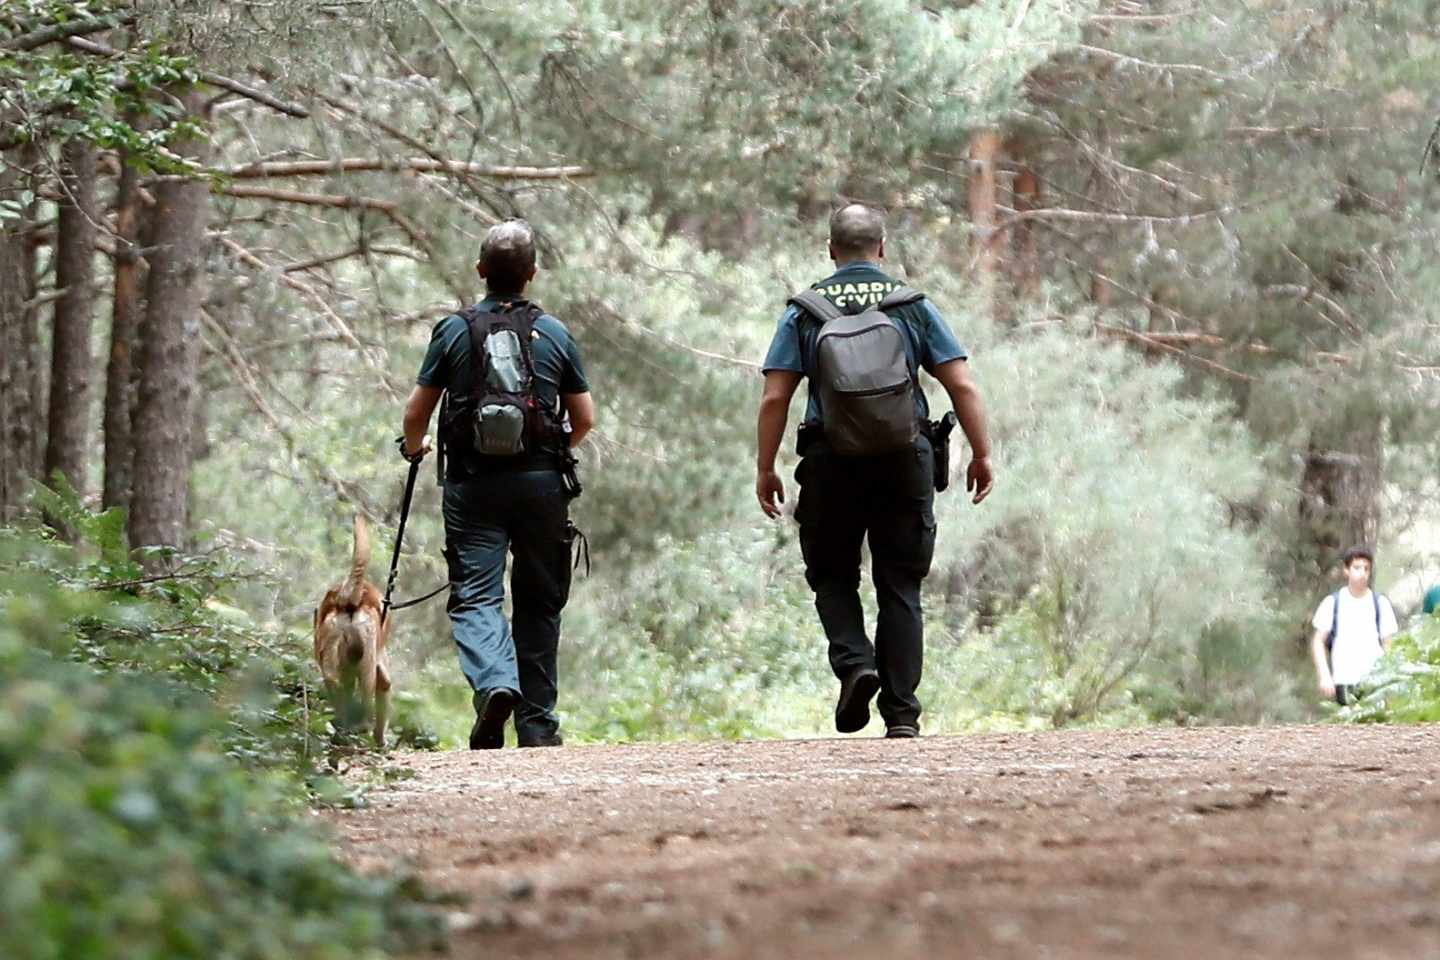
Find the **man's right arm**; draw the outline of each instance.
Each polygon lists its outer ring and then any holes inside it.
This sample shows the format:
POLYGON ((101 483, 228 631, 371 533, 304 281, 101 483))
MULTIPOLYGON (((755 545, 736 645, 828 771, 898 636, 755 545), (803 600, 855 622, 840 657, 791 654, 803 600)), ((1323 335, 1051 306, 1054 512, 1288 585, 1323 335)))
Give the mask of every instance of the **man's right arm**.
POLYGON ((1320 693, 1328 699, 1333 699, 1335 695, 1335 687, 1328 663, 1328 659, 1325 647, 1328 636, 1328 630, 1316 629, 1313 635, 1311 645, 1312 656, 1317 676, 1317 687, 1320 693))
POLYGON ((581 393, 561 394, 561 401, 568 415, 571 428, 568 441, 571 449, 578 446, 596 423, 596 409, 591 393, 586 391, 581 393))
POLYGON ((784 503, 784 486, 774 465, 785 430, 790 402, 802 378, 802 374, 785 370, 768 370, 765 374, 764 386, 757 421, 757 468, 756 495, 765 513, 772 518, 780 516, 779 503, 784 503))
POLYGON ((946 389, 960 425, 972 449, 973 458, 967 468, 967 491, 973 492, 973 502, 979 504, 993 488, 993 475, 989 459, 991 450, 983 404, 978 387, 971 378, 966 359, 956 359, 936 365, 932 374, 946 389))

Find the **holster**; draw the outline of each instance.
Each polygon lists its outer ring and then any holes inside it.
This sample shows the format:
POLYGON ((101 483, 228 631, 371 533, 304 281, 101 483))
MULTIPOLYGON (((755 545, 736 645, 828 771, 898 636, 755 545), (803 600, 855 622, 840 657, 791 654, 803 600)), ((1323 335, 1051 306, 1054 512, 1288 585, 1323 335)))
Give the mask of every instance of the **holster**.
POLYGON ((578 473, 578 460, 567 446, 559 450, 560 475, 562 488, 567 498, 572 500, 576 498, 582 493, 583 489, 578 473))
POLYGON ((933 483, 935 491, 940 492, 949 487, 950 436, 957 423, 956 415, 952 411, 947 413, 939 420, 925 423, 924 430, 931 442, 933 453, 933 483))

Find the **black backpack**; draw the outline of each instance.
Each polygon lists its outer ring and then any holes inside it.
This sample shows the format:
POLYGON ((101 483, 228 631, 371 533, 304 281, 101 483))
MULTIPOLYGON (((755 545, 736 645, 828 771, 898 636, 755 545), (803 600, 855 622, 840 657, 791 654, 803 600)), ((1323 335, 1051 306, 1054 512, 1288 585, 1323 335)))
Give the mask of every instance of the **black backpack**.
POLYGON ((788 301, 821 324, 816 343, 817 368, 811 379, 820 392, 824 434, 831 449, 842 455, 870 455, 893 451, 914 444, 920 431, 915 399, 917 385, 906 354, 905 331, 885 312, 923 299, 924 294, 902 285, 859 314, 847 314, 816 290, 805 290, 788 301))
POLYGON ((535 336, 534 323, 544 311, 526 299, 507 302, 488 312, 472 306, 457 314, 468 323, 473 391, 469 396, 448 397, 441 416, 441 442, 453 456, 475 455, 495 462, 554 449, 563 431, 556 411, 546 409, 537 395, 532 343, 535 336))

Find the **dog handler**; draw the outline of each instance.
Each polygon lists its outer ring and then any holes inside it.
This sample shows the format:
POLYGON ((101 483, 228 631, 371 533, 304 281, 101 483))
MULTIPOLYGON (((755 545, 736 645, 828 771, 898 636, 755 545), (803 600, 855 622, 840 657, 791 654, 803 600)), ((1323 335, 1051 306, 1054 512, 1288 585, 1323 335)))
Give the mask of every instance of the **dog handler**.
POLYGON ((449 456, 444 479, 443 507, 451 585, 448 609, 462 670, 472 689, 476 717, 469 739, 471 750, 502 747, 505 725, 513 710, 519 746, 560 746, 557 700, 557 654, 561 614, 570 593, 573 528, 568 519, 569 501, 578 491, 569 450, 579 444, 595 422, 595 409, 577 347, 563 323, 523 297, 537 270, 532 227, 518 218, 491 227, 482 243, 476 270, 488 289, 483 301, 437 322, 414 389, 405 406, 401 454, 412 461, 425 454, 424 439, 433 411, 448 390, 440 418, 440 440, 449 456), (513 622, 507 622, 503 608, 507 550, 512 557, 513 622))

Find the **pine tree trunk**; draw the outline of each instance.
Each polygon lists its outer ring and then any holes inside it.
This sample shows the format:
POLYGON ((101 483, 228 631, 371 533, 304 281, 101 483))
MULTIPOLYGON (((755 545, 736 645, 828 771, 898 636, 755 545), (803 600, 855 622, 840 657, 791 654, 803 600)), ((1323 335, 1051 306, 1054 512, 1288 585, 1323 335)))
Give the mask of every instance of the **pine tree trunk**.
MULTIPOLYGON (((30 467, 26 453, 28 449, 24 409, 29 388, 28 350, 23 335, 23 291, 27 285, 23 273, 25 260, 17 221, 9 221, 10 229, 6 229, 6 222, 0 222, 0 523, 9 523, 18 516, 30 467)), ((0 183, 0 198, 10 194, 0 183)))
MULTIPOLYGON (((209 186, 205 180, 164 179, 156 189, 146 294, 147 300, 140 355, 140 379, 133 423, 135 461, 128 536, 133 547, 152 545, 180 546, 184 536, 191 457, 191 430, 199 348, 199 315, 203 300, 204 258, 204 232, 207 220, 209 186)), ((199 113, 204 99, 193 92, 185 98, 189 110, 199 113)), ((184 153, 203 162, 206 148, 195 142, 184 153)))
MULTIPOLYGON (((38 465, 34 457, 37 411, 32 360, 37 350, 33 313, 24 305, 34 280, 27 272, 30 268, 27 229, 32 224, 24 218, 0 221, 0 523, 12 522, 20 516, 27 485, 38 465)), ((0 165, 0 198, 18 199, 24 182, 13 170, 0 165)))
POLYGON ((132 360, 138 337, 142 303, 142 278, 138 253, 143 208, 139 198, 139 176, 135 169, 126 164, 122 168, 116 196, 116 250, 112 323, 103 422, 105 448, 104 461, 103 506, 129 508, 134 452, 131 428, 135 394, 135 365, 132 360))
POLYGON ((1302 528, 1308 536, 1318 573, 1328 574, 1344 550, 1357 545, 1377 546, 1382 516, 1381 495, 1384 475, 1382 429, 1378 423, 1347 432, 1341 440, 1340 449, 1326 449, 1313 441, 1305 461, 1299 510, 1302 528))
MULTIPOLYGON (((41 307, 37 303, 41 275, 37 245, 32 234, 28 234, 22 248, 23 295, 27 304, 21 316, 22 336, 26 351, 24 363, 28 373, 29 391, 25 404, 23 435, 25 464, 29 477, 41 476, 44 456, 48 393, 46 389, 47 359, 41 336, 41 307)), ((39 147, 29 144, 20 149, 22 167, 28 171, 23 182, 31 191, 33 199, 21 218, 31 225, 38 223, 40 207, 37 172, 46 164, 39 147)))
POLYGON ((58 470, 83 496, 87 455, 91 442, 89 424, 91 384, 94 378, 91 348, 94 255, 97 215, 95 154, 90 144, 74 140, 63 147, 62 188, 56 247, 56 287, 64 292, 55 303, 54 315, 48 427, 44 474, 47 480, 58 470))
MULTIPOLYGON (((1021 219, 1017 222, 1013 232, 1013 281, 1017 297, 1024 298, 1032 297, 1038 288, 1039 280, 1037 239, 1033 221, 1021 219)), ((1015 176, 1014 187, 1015 209, 1020 212, 1038 209, 1042 206, 1040 180, 1032 168, 1027 165, 1020 167, 1015 176)))
POLYGON ((993 129, 983 129, 972 134, 969 147, 969 165, 968 210, 973 233, 972 258, 975 265, 977 278, 988 290, 993 284, 993 277, 1000 264, 1000 235, 997 230, 997 217, 996 213, 998 193, 997 168, 1001 152, 1001 135, 993 129))

